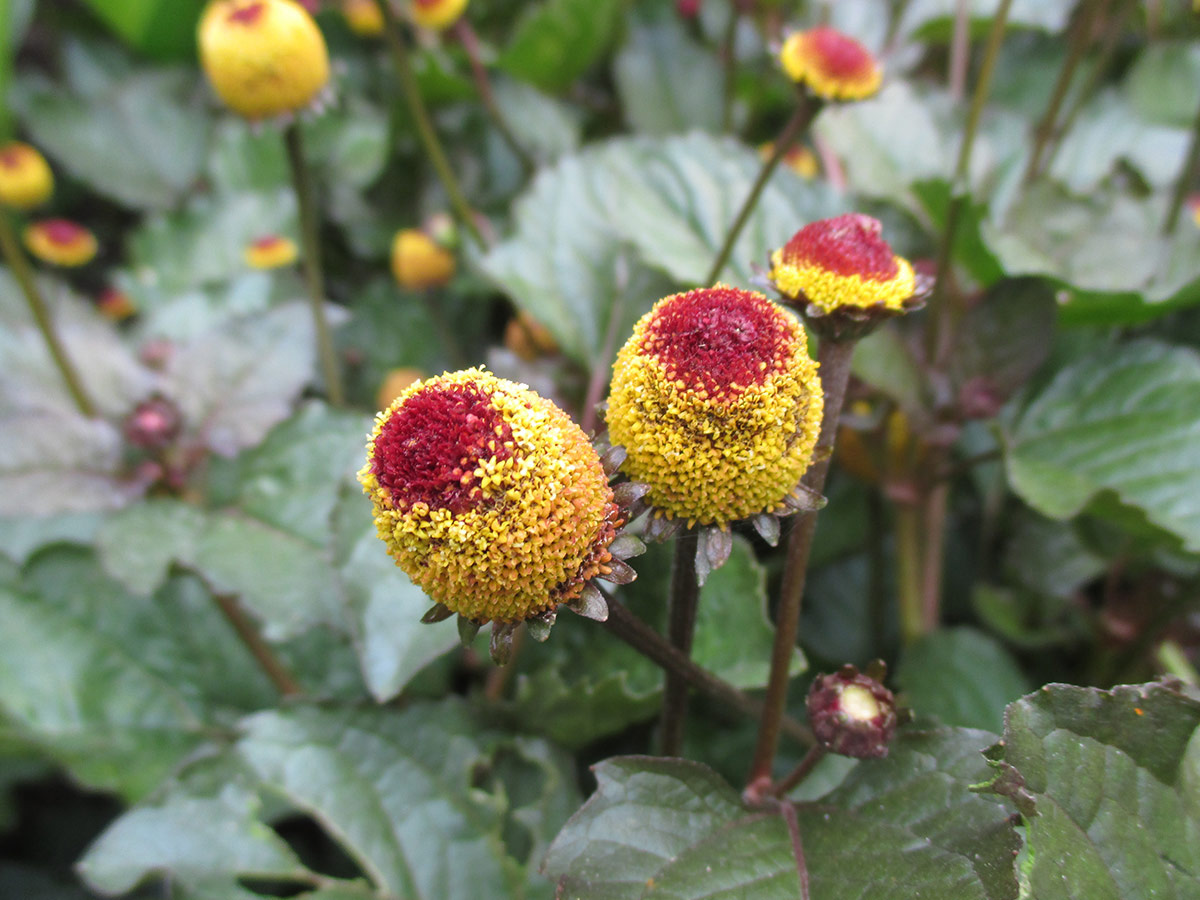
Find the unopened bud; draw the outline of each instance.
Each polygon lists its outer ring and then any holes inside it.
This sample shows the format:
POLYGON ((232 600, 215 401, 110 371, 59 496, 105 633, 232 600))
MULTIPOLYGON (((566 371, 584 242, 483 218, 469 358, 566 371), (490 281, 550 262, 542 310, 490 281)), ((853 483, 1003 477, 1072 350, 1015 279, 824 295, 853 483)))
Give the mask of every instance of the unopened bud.
POLYGON ((835 674, 817 676, 808 694, 807 707, 812 727, 819 743, 832 753, 855 758, 885 758, 898 721, 893 694, 878 681, 847 664, 835 674))
POLYGON ((127 441, 133 446, 152 451, 161 450, 173 443, 178 436, 182 425, 181 415, 175 405, 164 397, 153 397, 140 403, 128 417, 124 425, 124 434, 127 441))

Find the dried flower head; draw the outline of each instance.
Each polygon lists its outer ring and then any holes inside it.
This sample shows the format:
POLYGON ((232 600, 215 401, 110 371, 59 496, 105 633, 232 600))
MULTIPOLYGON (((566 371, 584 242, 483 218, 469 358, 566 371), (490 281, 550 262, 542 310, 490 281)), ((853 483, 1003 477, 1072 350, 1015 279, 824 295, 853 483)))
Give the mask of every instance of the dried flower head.
POLYGON ((329 81, 329 60, 324 38, 310 14, 293 0, 213 0, 205 11, 198 28, 199 49, 202 65, 215 91, 230 108, 249 119, 260 119, 298 111, 314 100, 329 81))
POLYGON ((441 618, 454 613, 476 625, 490 621, 506 627, 530 620, 551 621, 559 604, 577 605, 592 577, 610 575, 613 566, 623 567, 608 551, 623 517, 600 460, 583 432, 557 406, 523 386, 475 368, 416 382, 379 415, 368 446, 368 461, 358 476, 373 503, 377 532, 400 567, 445 611, 441 618))
POLYGON ((250 267, 262 270, 278 268, 290 265, 298 259, 298 248, 295 242, 289 238, 279 235, 268 235, 256 239, 248 244, 243 250, 243 258, 250 267))
POLYGON ((64 219, 48 219, 31 224, 24 230, 24 242, 32 254, 43 262, 62 267, 78 267, 90 262, 95 256, 98 250, 97 240, 90 230, 74 222, 64 219))
POLYGON ((875 57, 858 42, 835 29, 825 26, 820 26, 812 29, 791 34, 782 47, 780 61, 785 73, 794 81, 804 86, 816 97, 828 100, 862 100, 878 92, 882 79, 882 71, 875 57))
POLYGON ((443 30, 455 23, 462 15, 469 0, 411 0, 410 14, 414 22, 419 26, 430 29, 443 30))
POLYGON ((47 200, 53 192, 54 182, 52 172, 46 160, 38 150, 25 143, 13 141, 0 145, 0 204, 16 209, 25 210, 38 206, 47 200))
POLYGON ((351 31, 362 37, 374 37, 383 33, 385 24, 382 12, 376 0, 342 0, 341 9, 344 18, 351 31))
POLYGON ((725 529, 732 521, 759 514, 789 512, 789 498, 811 461, 823 410, 823 396, 815 362, 809 357, 805 332, 790 314, 758 293, 721 285, 666 297, 641 319, 616 359, 607 415, 610 439, 628 452, 623 469, 632 479, 649 485, 648 501, 662 517, 725 529))
POLYGON ((873 674, 861 673, 851 664, 833 674, 818 676, 813 682, 806 700, 811 725, 818 742, 830 752, 854 758, 879 758, 887 756, 890 743, 898 723, 898 718, 894 696, 873 674))
POLYGON ((391 267, 397 281, 403 288, 415 290, 443 286, 452 279, 457 268, 454 256, 419 229, 402 229, 393 238, 391 253, 391 267))

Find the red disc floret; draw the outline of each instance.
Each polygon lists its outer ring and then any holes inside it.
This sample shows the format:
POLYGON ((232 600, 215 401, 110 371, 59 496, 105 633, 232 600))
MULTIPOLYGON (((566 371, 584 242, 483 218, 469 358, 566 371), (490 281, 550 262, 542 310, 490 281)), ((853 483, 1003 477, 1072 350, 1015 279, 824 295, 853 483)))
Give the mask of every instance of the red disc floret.
POLYGON ((810 32, 810 39, 813 47, 821 60, 822 67, 829 75, 841 78, 850 78, 868 73, 875 64, 872 56, 862 45, 833 28, 819 25, 810 32))
POLYGON ((760 295, 741 289, 722 286, 679 294, 655 313, 643 339, 642 350, 662 362, 672 379, 683 381, 688 387, 719 395, 736 385, 743 388, 762 384, 790 356, 793 337, 776 308, 760 295))
POLYGON ((396 506, 405 509, 420 501, 432 509, 448 509, 456 515, 478 506, 485 500, 474 471, 480 460, 504 460, 512 457, 512 428, 491 403, 488 394, 471 385, 434 385, 413 395, 391 415, 374 444, 373 472, 382 486, 388 489, 396 506))
POLYGON ((264 11, 264 4, 260 2, 255 2, 233 10, 228 13, 227 21, 246 25, 250 25, 256 22, 261 16, 264 11))
POLYGON ((51 219, 41 223, 40 228, 44 235, 54 244, 67 245, 77 242, 87 236, 87 231, 81 226, 66 219, 51 219))
POLYGON ((880 236, 880 223, 871 217, 854 213, 849 213, 833 218, 810 223, 795 234, 783 249, 783 261, 790 265, 804 264, 815 265, 841 276, 857 275, 870 281, 888 281, 897 275, 898 264, 891 248, 880 236))

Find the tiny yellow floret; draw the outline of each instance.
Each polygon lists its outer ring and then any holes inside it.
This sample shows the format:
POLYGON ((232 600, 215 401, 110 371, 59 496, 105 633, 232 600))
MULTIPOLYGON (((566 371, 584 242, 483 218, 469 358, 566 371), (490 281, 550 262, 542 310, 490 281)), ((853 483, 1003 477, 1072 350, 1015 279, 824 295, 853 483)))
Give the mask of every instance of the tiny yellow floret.
POLYGON ((46 160, 38 150, 28 144, 14 141, 0 146, 0 205, 20 210, 31 209, 44 203, 52 194, 54 185, 53 174, 46 160))

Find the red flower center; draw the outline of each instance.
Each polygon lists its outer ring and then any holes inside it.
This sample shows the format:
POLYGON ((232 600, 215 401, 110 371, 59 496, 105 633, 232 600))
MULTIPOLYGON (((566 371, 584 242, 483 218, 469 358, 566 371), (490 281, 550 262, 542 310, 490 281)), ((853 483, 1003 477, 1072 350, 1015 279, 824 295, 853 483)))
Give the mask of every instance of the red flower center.
POLYGON ((642 348, 665 365, 671 378, 680 379, 693 388, 721 394, 734 384, 744 387, 761 384, 789 353, 791 334, 781 312, 761 296, 742 289, 720 287, 692 291, 677 296, 656 311, 643 339, 642 348))
POLYGON ((838 31, 826 26, 820 26, 809 31, 809 39, 822 67, 829 75, 841 78, 848 78, 869 72, 873 65, 873 59, 870 53, 859 43, 838 31))
POLYGON ((852 213, 811 223, 795 234, 782 250, 785 263, 815 265, 841 276, 857 275, 865 279, 876 281, 887 281, 896 276, 898 266, 892 249, 880 236, 881 227, 878 221, 868 216, 852 213))
POLYGON ((0 150, 0 165, 8 169, 18 169, 23 165, 24 159, 24 155, 19 147, 11 147, 0 150))
POLYGON ((485 459, 505 460, 511 457, 512 429, 490 402, 489 395, 472 385, 433 385, 410 397, 387 421, 375 441, 372 468, 381 486, 387 488, 398 507, 423 502, 433 509, 449 509, 455 515, 476 507, 485 499, 474 474, 477 463, 485 459))
POLYGON ((254 249, 261 250, 266 250, 271 249, 282 243, 282 238, 276 235, 268 235, 254 240, 251 245, 254 249))
POLYGON ((53 219, 41 222, 38 228, 50 243, 62 246, 68 246, 86 239, 86 230, 75 223, 64 219, 53 219))
POLYGON ((251 25, 258 21, 265 11, 265 4, 261 2, 255 2, 233 10, 227 15, 227 21, 247 25, 251 25))

